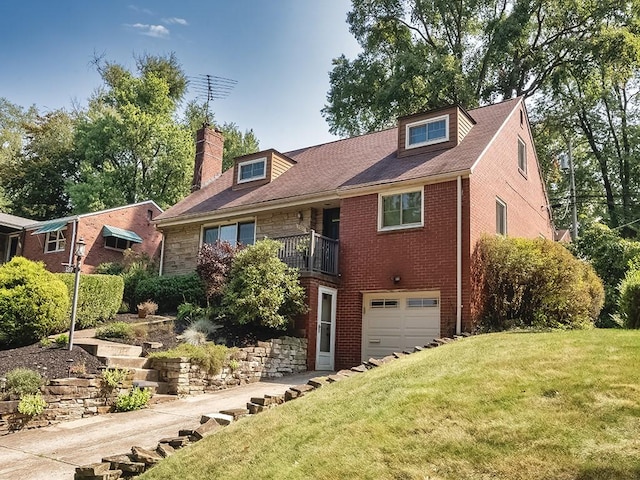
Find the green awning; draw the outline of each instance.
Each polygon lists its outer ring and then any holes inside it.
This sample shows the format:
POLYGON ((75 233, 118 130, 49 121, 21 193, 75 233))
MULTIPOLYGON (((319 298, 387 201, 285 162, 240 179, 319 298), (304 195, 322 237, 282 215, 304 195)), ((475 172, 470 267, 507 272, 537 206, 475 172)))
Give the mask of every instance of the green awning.
POLYGON ((32 233, 32 235, 41 234, 51 232, 55 232, 61 230, 66 227, 68 221, 61 221, 57 222, 54 222, 46 224, 41 227, 32 233))
POLYGON ((124 240, 130 241, 136 243, 142 243, 143 241, 141 237, 134 232, 123 229, 116 227, 105 225, 102 232, 103 237, 115 237, 124 240))

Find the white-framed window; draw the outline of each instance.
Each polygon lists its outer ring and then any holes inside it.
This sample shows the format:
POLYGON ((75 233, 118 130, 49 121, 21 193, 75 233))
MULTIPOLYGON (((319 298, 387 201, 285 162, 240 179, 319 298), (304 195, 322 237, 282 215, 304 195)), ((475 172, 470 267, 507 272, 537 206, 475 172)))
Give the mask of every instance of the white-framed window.
POLYGON ((133 243, 131 241, 113 236, 108 236, 104 238, 105 242, 105 248, 123 251, 131 247, 133 243))
POLYGON ((406 125, 406 133, 405 148, 408 149, 449 141, 449 115, 444 115, 438 117, 411 123, 406 125))
POLYGON ((525 175, 527 174, 527 156, 526 145, 522 139, 518 137, 518 165, 519 171, 525 175))
POLYGON ((45 242, 45 253, 57 252, 65 250, 66 242, 65 234, 66 228, 55 231, 47 232, 45 242))
POLYGON ((507 235, 507 206, 505 202, 498 198, 496 198, 496 234, 503 235, 507 235))
POLYGON ((418 190, 386 194, 379 194, 379 209, 378 230, 390 230, 415 227, 423 225, 423 188, 418 190))
POLYGON ((233 245, 240 244, 246 245, 255 244, 255 221, 249 221, 245 222, 240 222, 236 223, 203 227, 202 243, 214 244, 218 241, 223 242, 225 241, 233 245))
POLYGON ((406 298, 406 304, 407 308, 421 308, 438 307, 438 298, 406 298))
POLYGON ((238 163, 237 183, 241 183, 266 178, 266 157, 261 158, 238 163))
POLYGON ((390 308, 394 309, 399 308, 399 301, 396 299, 386 299, 383 298, 379 299, 372 299, 370 302, 370 308, 390 308))

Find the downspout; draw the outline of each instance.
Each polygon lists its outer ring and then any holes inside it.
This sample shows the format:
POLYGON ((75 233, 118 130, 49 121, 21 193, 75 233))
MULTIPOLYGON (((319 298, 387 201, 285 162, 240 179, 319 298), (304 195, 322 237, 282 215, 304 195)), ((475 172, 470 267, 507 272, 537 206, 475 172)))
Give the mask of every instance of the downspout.
POLYGON ((161 246, 160 258, 159 269, 159 276, 163 275, 164 258, 165 246, 165 237, 163 232, 160 233, 162 233, 161 246))
POLYGON ((456 279, 456 333, 458 336, 461 332, 462 312, 462 177, 458 175, 457 180, 457 239, 456 279))

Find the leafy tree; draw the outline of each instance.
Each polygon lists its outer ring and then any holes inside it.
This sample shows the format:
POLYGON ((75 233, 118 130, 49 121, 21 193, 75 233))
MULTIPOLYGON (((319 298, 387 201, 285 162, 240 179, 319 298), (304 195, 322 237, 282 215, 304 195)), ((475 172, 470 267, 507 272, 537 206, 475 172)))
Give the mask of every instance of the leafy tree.
POLYGON ((168 57, 145 56, 138 59, 138 76, 117 64, 97 61, 98 69, 105 84, 90 100, 88 113, 78 121, 76 141, 78 150, 82 156, 80 184, 70 186, 69 192, 77 212, 92 211, 151 199, 164 207, 174 204, 188 193, 193 169, 194 145, 188 129, 173 120, 187 80, 172 54, 168 57))
POLYGON ((306 311, 304 300, 304 290, 299 283, 297 270, 289 267, 277 257, 281 244, 275 240, 265 239, 247 247, 237 253, 230 272, 230 280, 224 292, 222 305, 238 324, 255 324, 284 330, 289 326, 296 315, 306 311))
POLYGON ((23 123, 25 145, 21 150, 15 153, 13 161, 9 162, 3 174, 3 179, 5 190, 11 200, 11 210, 13 214, 38 220, 43 220, 67 216, 71 210, 69 195, 66 190, 67 184, 76 180, 77 162, 74 147, 75 117, 63 110, 57 110, 44 115, 39 115, 30 121, 23 123))
POLYGON ((208 301, 221 295, 225 286, 226 286, 233 261, 238 251, 238 247, 232 245, 228 242, 217 242, 213 244, 204 243, 200 249, 198 255, 196 269, 197 274, 205 285, 207 299, 208 301))

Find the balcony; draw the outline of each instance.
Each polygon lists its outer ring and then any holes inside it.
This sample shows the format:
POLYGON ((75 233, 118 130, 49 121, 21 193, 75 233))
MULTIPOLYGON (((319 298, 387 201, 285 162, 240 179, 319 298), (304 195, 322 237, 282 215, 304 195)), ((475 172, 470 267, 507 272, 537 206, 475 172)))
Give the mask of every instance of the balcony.
POLYGON ((283 244, 279 254, 280 259, 285 263, 291 267, 297 268, 301 272, 315 272, 334 276, 338 275, 338 241, 318 234, 312 230, 311 233, 274 238, 283 244))

